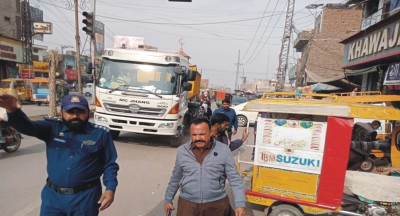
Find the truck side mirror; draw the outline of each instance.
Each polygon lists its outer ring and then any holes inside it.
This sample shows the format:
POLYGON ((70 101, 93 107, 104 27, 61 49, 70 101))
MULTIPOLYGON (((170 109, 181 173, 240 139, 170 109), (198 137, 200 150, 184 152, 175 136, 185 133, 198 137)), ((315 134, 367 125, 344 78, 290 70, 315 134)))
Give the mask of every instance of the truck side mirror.
POLYGON ((195 81, 196 80, 196 76, 198 72, 196 71, 190 70, 189 69, 188 73, 187 77, 188 75, 188 80, 191 81, 195 81))
POLYGON ((182 66, 175 66, 174 68, 174 72, 179 75, 180 75, 184 74, 184 70, 183 70, 182 66))
POLYGON ((86 73, 88 74, 92 74, 92 71, 95 67, 94 68, 92 63, 88 63, 86 73))
POLYGON ((192 89, 192 83, 190 83, 184 82, 186 83, 183 83, 182 87, 184 91, 191 91, 192 89))

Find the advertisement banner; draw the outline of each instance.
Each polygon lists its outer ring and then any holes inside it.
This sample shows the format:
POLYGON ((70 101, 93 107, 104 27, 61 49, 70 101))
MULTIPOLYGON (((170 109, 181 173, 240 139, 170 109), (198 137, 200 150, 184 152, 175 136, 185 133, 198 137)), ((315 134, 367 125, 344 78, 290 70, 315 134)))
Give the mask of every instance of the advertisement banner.
POLYGON ((66 78, 69 81, 74 81, 78 80, 78 76, 76 70, 66 68, 64 72, 65 72, 66 78))
POLYGON ((121 48, 132 49, 136 49, 140 46, 138 45, 145 45, 145 42, 143 37, 139 37, 121 36, 114 36, 114 48, 121 48))
POLYGON ((21 78, 24 79, 31 79, 35 77, 35 71, 31 69, 21 69, 21 78))
POLYGON ((387 70, 384 82, 384 85, 399 85, 400 83, 400 63, 390 64, 387 70))
POLYGON ((325 141, 327 125, 326 122, 306 121, 298 120, 282 119, 258 118, 257 131, 255 155, 256 154, 255 164, 262 166, 282 169, 291 171, 295 171, 319 174, 321 170, 325 141))
POLYGON ((95 56, 100 58, 104 51, 104 47, 105 41, 104 42, 105 27, 104 23, 103 23, 99 21, 95 20, 95 35, 96 47, 96 51, 95 56))

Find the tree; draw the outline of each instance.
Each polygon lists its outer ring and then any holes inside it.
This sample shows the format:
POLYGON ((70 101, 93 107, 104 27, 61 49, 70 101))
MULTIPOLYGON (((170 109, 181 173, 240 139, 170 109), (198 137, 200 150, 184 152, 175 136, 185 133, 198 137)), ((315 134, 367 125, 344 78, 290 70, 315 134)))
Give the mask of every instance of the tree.
POLYGON ((56 117, 57 115, 57 105, 56 86, 56 73, 55 71, 60 60, 61 60, 61 56, 59 54, 58 50, 52 50, 47 53, 48 60, 50 65, 49 76, 49 114, 47 114, 51 117, 56 117))

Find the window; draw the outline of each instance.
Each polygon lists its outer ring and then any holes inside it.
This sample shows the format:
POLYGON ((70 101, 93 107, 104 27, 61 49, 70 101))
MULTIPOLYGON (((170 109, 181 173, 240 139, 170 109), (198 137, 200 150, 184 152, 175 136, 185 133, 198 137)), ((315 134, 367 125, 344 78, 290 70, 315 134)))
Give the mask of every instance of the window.
POLYGON ((377 0, 379 1, 368 1, 366 2, 365 13, 365 17, 367 17, 378 11, 379 7, 379 2, 381 1, 377 0))

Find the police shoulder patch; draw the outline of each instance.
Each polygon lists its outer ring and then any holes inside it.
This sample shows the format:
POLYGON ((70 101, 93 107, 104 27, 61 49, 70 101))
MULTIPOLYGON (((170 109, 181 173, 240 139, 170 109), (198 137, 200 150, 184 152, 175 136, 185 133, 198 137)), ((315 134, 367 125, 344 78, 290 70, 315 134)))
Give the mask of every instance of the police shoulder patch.
POLYGON ((51 121, 55 121, 60 122, 63 120, 59 117, 55 117, 47 116, 42 117, 45 119, 43 120, 51 121))

